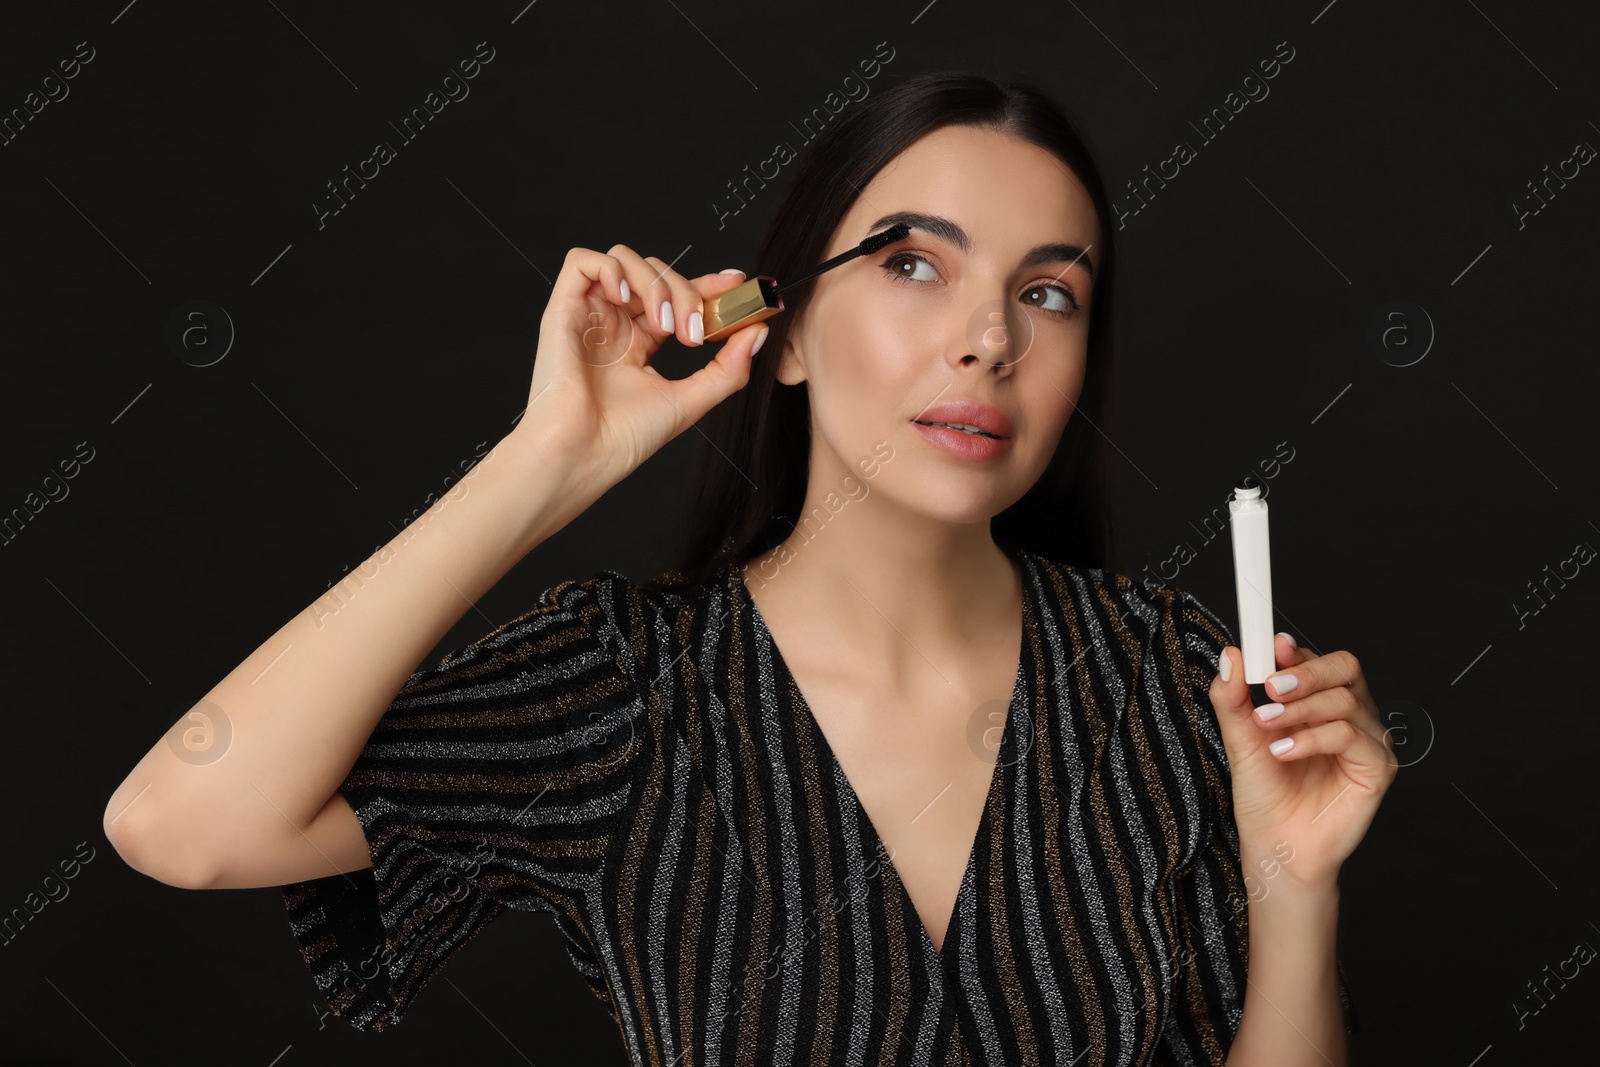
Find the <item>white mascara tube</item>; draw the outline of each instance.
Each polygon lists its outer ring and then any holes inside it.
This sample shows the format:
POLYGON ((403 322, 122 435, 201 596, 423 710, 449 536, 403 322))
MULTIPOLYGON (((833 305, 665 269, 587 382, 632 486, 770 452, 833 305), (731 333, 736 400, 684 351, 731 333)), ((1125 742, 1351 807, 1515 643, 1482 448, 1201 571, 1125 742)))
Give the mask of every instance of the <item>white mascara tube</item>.
POLYGON ((1274 642, 1275 635, 1271 593, 1268 506, 1262 495, 1260 483, 1252 476, 1246 476, 1235 488, 1229 503, 1239 622, 1239 640, 1244 662, 1245 681, 1250 684, 1260 684, 1276 670, 1274 642))

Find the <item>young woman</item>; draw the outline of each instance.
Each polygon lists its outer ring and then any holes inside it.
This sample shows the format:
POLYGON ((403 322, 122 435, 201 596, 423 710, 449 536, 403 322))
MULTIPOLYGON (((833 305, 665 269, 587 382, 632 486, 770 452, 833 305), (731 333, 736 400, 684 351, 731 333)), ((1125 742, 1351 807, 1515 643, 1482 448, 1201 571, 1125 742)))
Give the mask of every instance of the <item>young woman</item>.
POLYGON ((704 302, 744 280, 738 271, 689 279, 626 246, 570 250, 544 312, 526 417, 442 500, 335 590, 289 622, 209 693, 204 710, 230 734, 225 758, 182 760, 158 743, 110 799, 106 832, 128 863, 174 886, 280 887, 305 958, 334 1012, 364 1030, 393 1026, 450 957, 507 907, 552 912, 578 969, 612 1013, 635 1064, 1343 1064, 1354 1014, 1335 951, 1339 869, 1371 822, 1396 766, 1358 662, 1345 651, 1313 656, 1279 635, 1273 704, 1254 709, 1229 629, 1186 591, 1137 583, 1115 570, 1107 486, 1114 222, 1096 166, 1066 118, 1037 91, 955 71, 908 78, 849 108, 800 158, 753 265, 786 280, 903 219, 910 235, 786 294, 787 311, 731 335, 700 371, 669 381, 649 365, 666 338, 701 345, 704 302), (534 608, 428 669, 418 662, 510 567, 691 425, 708 463, 685 527, 680 565, 644 584, 608 570, 553 586, 534 608))

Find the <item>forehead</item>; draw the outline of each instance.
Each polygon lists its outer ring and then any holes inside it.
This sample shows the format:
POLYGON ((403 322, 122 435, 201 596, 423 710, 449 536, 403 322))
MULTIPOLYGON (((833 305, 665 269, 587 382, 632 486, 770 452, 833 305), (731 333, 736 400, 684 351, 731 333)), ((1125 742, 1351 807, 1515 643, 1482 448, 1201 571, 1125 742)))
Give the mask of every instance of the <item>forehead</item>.
MULTIPOLYGON (((1058 157, 1043 148, 985 128, 952 126, 933 131, 912 143, 880 171, 862 191, 841 224, 831 252, 846 250, 868 235, 866 228, 876 219, 896 211, 915 210, 947 217, 962 226, 974 240, 973 256, 1014 258, 1041 241, 1056 240, 1087 247, 1099 242, 1099 230, 1092 201, 1082 183, 1058 157)), ((1097 264, 1100 255, 1092 250, 1088 257, 1097 264)))

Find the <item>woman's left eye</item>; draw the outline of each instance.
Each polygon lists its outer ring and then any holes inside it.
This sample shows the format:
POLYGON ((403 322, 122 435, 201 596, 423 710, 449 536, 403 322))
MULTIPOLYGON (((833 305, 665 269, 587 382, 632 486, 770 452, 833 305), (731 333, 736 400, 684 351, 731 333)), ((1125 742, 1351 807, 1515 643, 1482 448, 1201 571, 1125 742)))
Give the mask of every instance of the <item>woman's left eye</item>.
MULTIPOLYGON (((1078 313, 1079 307, 1076 297, 1069 289, 1058 285, 1043 284, 1033 286, 1026 290, 1023 297, 1024 303, 1061 318, 1070 318, 1078 313), (1055 296, 1057 302, 1055 306, 1048 306, 1043 301, 1055 296), (1036 300, 1036 294, 1043 298, 1036 300)), ((895 280, 908 283, 934 281, 937 275, 930 263, 920 255, 908 252, 900 252, 892 255, 879 265, 895 280), (928 268, 933 277, 917 277, 914 272, 918 265, 928 268), (902 268, 910 265, 913 273, 908 274, 902 268)))
POLYGON ((1070 290, 1060 286, 1046 284, 1031 287, 1024 295, 1024 300, 1031 303, 1035 294, 1043 294, 1057 297, 1061 302, 1057 307, 1046 307, 1042 304, 1035 303, 1031 305, 1053 314, 1063 317, 1071 317, 1077 314, 1079 307, 1076 297, 1070 290))

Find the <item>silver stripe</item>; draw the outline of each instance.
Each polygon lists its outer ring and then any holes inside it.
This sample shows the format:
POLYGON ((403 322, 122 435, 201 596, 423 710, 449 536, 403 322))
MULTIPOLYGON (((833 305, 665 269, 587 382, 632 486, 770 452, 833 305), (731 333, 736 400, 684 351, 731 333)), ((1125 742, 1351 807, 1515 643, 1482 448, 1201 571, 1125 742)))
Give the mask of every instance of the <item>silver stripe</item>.
MULTIPOLYGON (((855 945, 852 1024, 848 1031, 847 1065, 858 1067, 864 1063, 867 1046, 874 1030, 883 1032, 888 1024, 874 1017, 876 1013, 870 994, 875 979, 874 964, 879 945, 868 924, 870 911, 866 898, 859 904, 855 902, 848 880, 854 874, 847 874, 845 889, 850 895, 851 927, 855 945)), ((868 861, 860 846, 860 830, 853 805, 846 804, 840 813, 846 844, 846 872, 865 872, 868 861)), ((869 894, 883 885, 881 862, 876 876, 866 888, 869 894)), ((841 881, 840 876, 836 874, 835 882, 841 881)))
MULTIPOLYGON (((1009 819, 1021 874, 1019 891, 1027 936, 1023 947, 1032 967, 1046 1015, 1044 1023, 1059 1053, 1062 1046, 1070 1047, 1072 1018, 1052 965, 1042 911, 1032 837, 1033 806, 1054 801, 1041 795, 1042 785, 1033 779, 1036 762, 1048 755, 1040 750, 1049 743, 1070 751, 1077 743, 1076 725, 1070 712, 1070 687, 1063 687, 1058 695, 1046 701, 1051 710, 1049 737, 1036 723, 1032 732, 1033 746, 1027 756, 1017 761, 1016 815, 1009 819)), ((1042 661, 1035 661, 1022 712, 1031 715, 1038 696, 1038 679, 1045 679, 1045 689, 1067 661, 1063 638, 1045 602, 1044 580, 1033 559, 1025 559, 1025 570, 1035 597, 1035 614, 1043 639, 1042 661)), ((997 1030, 1001 1024, 991 1009, 982 1019, 986 1030, 997 1030)), ((1063 803, 1076 803, 1081 780, 1072 780, 1073 795, 1063 803)), ((990 1058, 999 1061, 998 1050, 990 1058)))
MULTIPOLYGON (((779 833, 778 851, 781 868, 784 908, 785 944, 794 936, 795 917, 803 915, 803 888, 800 881, 799 849, 795 827, 796 809, 781 744, 782 736, 778 718, 782 713, 776 690, 771 637, 759 615, 751 612, 751 620, 758 634, 754 650, 759 664, 760 702, 759 712, 766 720, 763 730, 770 760, 779 833)), ((799 1023, 801 968, 785 961, 780 969, 782 992, 779 998, 779 1015, 774 1024, 773 1062, 783 1064, 792 1062, 799 1023)), ((795 709, 797 715, 806 709, 795 709)))

